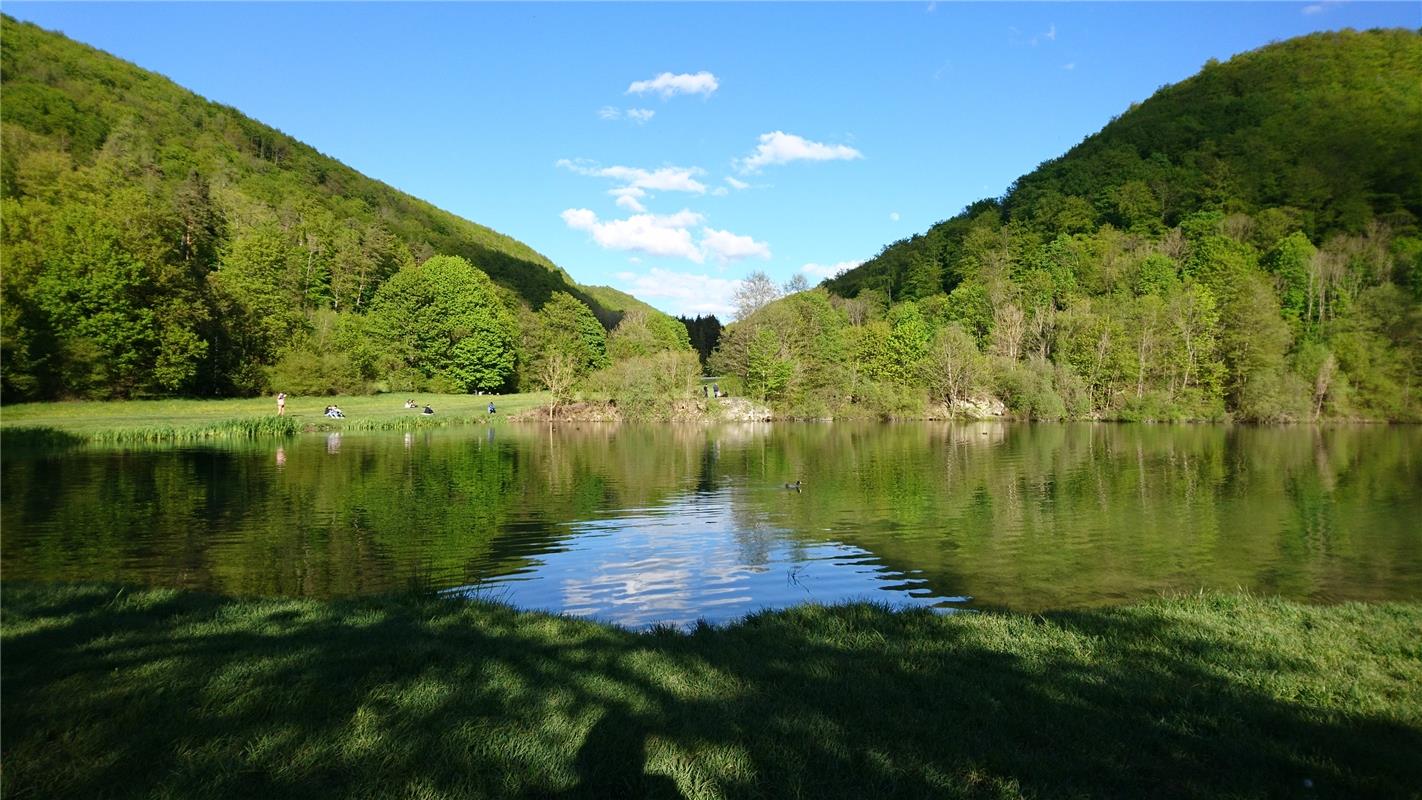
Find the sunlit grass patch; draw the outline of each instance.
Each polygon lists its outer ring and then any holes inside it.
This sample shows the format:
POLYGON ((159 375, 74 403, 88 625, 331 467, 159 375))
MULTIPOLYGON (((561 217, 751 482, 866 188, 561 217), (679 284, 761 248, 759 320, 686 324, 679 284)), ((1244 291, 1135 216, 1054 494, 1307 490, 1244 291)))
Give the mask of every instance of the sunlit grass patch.
POLYGON ((186 399, 34 403, 5 406, 0 412, 0 445, 7 447, 57 447, 87 444, 126 446, 154 443, 188 443, 212 440, 235 440, 290 436, 308 432, 417 430, 484 424, 500 424, 508 417, 547 402, 543 393, 508 395, 409 395, 420 404, 416 409, 404 409, 405 396, 395 395, 289 398, 286 415, 278 416, 272 398, 193 400, 186 399), (323 414, 327 405, 339 406, 346 416, 334 419, 323 414), (436 412, 431 416, 420 413, 426 404, 436 412), (496 404, 496 413, 488 414, 488 403, 496 404))

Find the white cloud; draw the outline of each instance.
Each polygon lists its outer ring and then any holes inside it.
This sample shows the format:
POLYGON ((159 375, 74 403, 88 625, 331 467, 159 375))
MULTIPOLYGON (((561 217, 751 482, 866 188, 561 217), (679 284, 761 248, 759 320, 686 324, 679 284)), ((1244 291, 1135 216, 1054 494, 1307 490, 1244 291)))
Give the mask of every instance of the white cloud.
POLYGON ((670 215, 637 214, 627 219, 600 221, 595 213, 587 209, 567 209, 561 215, 566 224, 571 228, 588 232, 599 246, 605 249, 642 252, 650 255, 686 258, 696 263, 702 263, 705 255, 693 242, 690 227, 701 223, 703 216, 687 209, 670 215))
POLYGON ((580 175, 610 178, 623 184, 623 188, 629 187, 643 190, 662 191, 675 191, 704 194, 708 188, 692 176, 706 174, 701 168, 669 166, 652 170, 623 166, 600 167, 594 161, 562 159, 555 163, 580 175))
POLYGON ((679 94, 698 94, 709 95, 719 89, 719 83, 715 76, 706 70, 693 74, 688 73, 674 74, 667 72, 662 73, 650 80, 634 81, 627 90, 627 94, 644 94, 650 92, 656 93, 666 98, 679 94))
POLYGON ((722 197, 729 195, 729 190, 725 187, 717 187, 710 192, 713 196, 722 197))
POLYGON ((733 188, 737 190, 744 190, 750 187, 751 183, 749 183, 730 176, 725 177, 725 182, 733 188))
POLYGON ((608 194, 616 198, 615 202, 617 206, 635 212, 640 213, 646 210, 640 201, 646 195, 645 191, 639 188, 630 186, 616 188, 609 190, 608 194))
POLYGON ((864 157, 860 151, 846 145, 830 145, 811 141, 797 135, 775 131, 760 135, 757 149, 752 155, 738 162, 738 168, 743 174, 757 172, 765 166, 803 160, 818 161, 858 159, 864 157))
POLYGON ((666 167, 650 170, 620 166, 614 166, 599 170, 598 175, 620 181, 629 186, 641 189, 657 191, 672 191, 702 194, 706 192, 706 186, 692 177, 705 173, 699 168, 666 167))
POLYGON ((650 121, 655 114, 655 110, 638 108, 630 108, 623 110, 615 106, 604 106, 598 109, 597 114, 600 119, 608 121, 615 121, 621 119, 625 119, 640 125, 650 121))
POLYGON ((901 219, 900 213, 896 211, 892 211, 889 215, 889 219, 896 222, 901 219))
POLYGON ((829 265, 823 265, 815 263, 807 263, 801 268, 801 272, 817 278, 831 278, 857 267, 865 262, 860 261, 844 261, 829 265))
POLYGON ((704 252, 715 257, 722 263, 729 261, 752 257, 768 259, 772 256, 767 243, 755 241, 752 237, 739 235, 726 231, 703 227, 702 232, 701 247, 704 252))
POLYGON ((622 284, 622 288, 640 298, 665 301, 656 305, 670 309, 671 313, 692 316, 699 314, 717 314, 725 317, 734 314, 735 308, 732 298, 741 281, 716 277, 710 275, 679 272, 656 267, 641 273, 619 272, 614 277, 622 284))
POLYGON ((597 217, 595 213, 587 209, 568 209, 561 213, 561 217, 570 228, 581 230, 591 230, 597 223, 597 217))
POLYGON ((1062 70, 1070 71, 1074 70, 1076 66, 1076 62, 1070 62, 1062 65, 1062 70))
MULTIPOLYGON (((604 249, 639 252, 655 256, 678 257, 700 264, 709 256, 721 264, 750 257, 768 259, 772 256, 768 244, 749 237, 708 227, 701 227, 699 242, 693 241, 692 228, 703 224, 704 216, 686 209, 671 215, 639 213, 625 219, 600 220, 596 213, 588 209, 567 209, 560 215, 568 227, 589 233, 595 243, 604 249)), ((618 197, 618 204, 626 207, 638 202, 633 194, 624 194, 618 197)))

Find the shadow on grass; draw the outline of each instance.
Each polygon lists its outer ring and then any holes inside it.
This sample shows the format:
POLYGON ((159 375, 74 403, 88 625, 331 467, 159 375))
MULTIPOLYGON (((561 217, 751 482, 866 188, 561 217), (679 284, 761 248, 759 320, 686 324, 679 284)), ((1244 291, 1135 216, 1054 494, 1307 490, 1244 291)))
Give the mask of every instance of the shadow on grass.
POLYGON ((808 608, 756 616, 735 627, 637 633, 489 605, 425 599, 344 602, 236 601, 198 595, 85 588, 5 587, 2 748, 5 796, 519 797, 1404 796, 1422 786, 1422 705, 1416 636, 1422 609, 1401 606, 1313 608, 1239 598, 1199 598, 1035 618, 1015 615, 892 613, 873 607, 808 608))
POLYGON ((20 449, 25 450, 59 450, 83 445, 88 441, 85 437, 53 427, 41 426, 14 426, 0 428, 0 450, 20 449))

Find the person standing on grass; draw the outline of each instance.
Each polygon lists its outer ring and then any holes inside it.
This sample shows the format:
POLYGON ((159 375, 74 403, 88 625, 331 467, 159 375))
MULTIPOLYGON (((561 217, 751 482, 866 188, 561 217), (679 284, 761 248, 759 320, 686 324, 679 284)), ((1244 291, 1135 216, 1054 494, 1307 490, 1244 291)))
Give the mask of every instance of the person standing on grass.
POLYGON ((287 396, 285 392, 279 392, 276 398, 278 416, 284 416, 287 396))

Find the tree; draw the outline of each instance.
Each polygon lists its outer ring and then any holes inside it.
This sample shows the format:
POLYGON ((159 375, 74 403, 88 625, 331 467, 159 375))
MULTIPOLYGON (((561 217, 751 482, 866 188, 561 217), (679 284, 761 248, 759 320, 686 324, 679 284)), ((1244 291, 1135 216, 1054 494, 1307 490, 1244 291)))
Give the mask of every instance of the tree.
POLYGON ((682 317, 677 318, 687 329, 692 347, 697 351, 703 366, 708 363, 712 353, 719 344, 723 329, 722 325, 715 315, 698 316, 694 318, 682 317))
POLYGON ((669 351, 683 351, 691 349, 689 334, 685 326, 673 318, 664 314, 636 309, 628 312, 608 337, 607 353, 614 360, 621 360, 669 351))
POLYGON ((980 380, 982 358, 975 341, 960 325, 953 323, 935 333, 925 364, 925 380, 933 397, 951 405, 965 401, 980 380))
POLYGON ((1297 327, 1313 324, 1314 279, 1313 266, 1318 254, 1317 249, 1302 232, 1294 232, 1278 241, 1263 260, 1263 264, 1275 278, 1282 314, 1297 327))
POLYGON ((515 364, 515 324, 512 316, 498 299, 489 277, 458 256, 436 256, 420 265, 404 268, 375 292, 370 317, 370 333, 434 389, 445 388, 464 392, 499 389, 511 378, 515 364))
POLYGON ((901 295, 904 299, 917 300, 942 292, 942 266, 936 259, 927 254, 919 253, 911 258, 904 277, 901 295))
POLYGON ((533 362, 535 373, 541 373, 540 362, 554 356, 562 356, 576 376, 580 377, 608 365, 606 332, 588 307, 567 293, 557 292, 535 315, 533 330, 529 332, 528 358, 533 362))
POLYGON ((810 286, 809 282, 803 273, 797 273, 783 284, 782 291, 782 295, 789 295, 808 290, 810 286))
POLYGON ((556 417, 558 406, 573 399, 574 389, 582 377, 576 359, 567 353, 555 351, 540 359, 535 372, 537 378, 553 397, 548 411, 550 420, 556 417))
POLYGON ((735 290, 733 300, 737 310, 737 320, 744 320, 766 305, 781 296, 780 291, 769 277, 762 271, 755 271, 746 277, 735 290))

